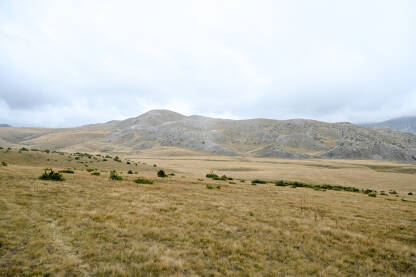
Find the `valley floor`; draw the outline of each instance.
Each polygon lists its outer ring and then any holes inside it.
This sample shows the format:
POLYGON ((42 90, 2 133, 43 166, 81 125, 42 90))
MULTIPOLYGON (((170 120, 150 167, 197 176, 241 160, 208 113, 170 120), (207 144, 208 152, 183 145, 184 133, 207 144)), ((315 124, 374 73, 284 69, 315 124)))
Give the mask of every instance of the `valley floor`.
POLYGON ((407 193, 416 190, 416 174, 414 166, 370 161, 290 161, 286 160, 226 158, 215 156, 199 157, 147 156, 123 157, 122 162, 104 161, 101 156, 75 158, 67 153, 40 153, 9 151, 1 150, 0 161, 8 161, 8 166, 0 166, 0 276, 251 276, 416 276, 416 196, 407 193), (275 186, 271 183, 252 185, 250 181, 255 178, 268 180, 287 179, 319 184, 328 183, 387 191, 386 195, 371 197, 364 193, 275 186), (56 169, 75 168, 75 174, 64 174, 65 181, 48 181, 37 179, 46 166, 56 169), (212 171, 235 178, 227 181, 207 179, 204 175, 212 171), (123 181, 109 180, 108 175, 110 168, 122 172, 123 181), (139 176, 152 179, 154 184, 137 184, 132 180, 139 176), (155 173, 161 168, 176 175, 158 179, 155 173), (96 168, 100 176, 91 175, 87 168, 96 168), (389 194, 388 190, 395 190, 399 194, 389 194))

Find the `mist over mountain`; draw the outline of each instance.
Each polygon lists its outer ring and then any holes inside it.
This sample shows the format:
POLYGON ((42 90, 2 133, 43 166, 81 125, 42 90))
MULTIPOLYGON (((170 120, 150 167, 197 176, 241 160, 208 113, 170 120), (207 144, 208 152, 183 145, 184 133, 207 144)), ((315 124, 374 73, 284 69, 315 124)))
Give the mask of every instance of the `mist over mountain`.
POLYGON ((369 128, 348 123, 328 123, 312 120, 302 119, 280 120, 262 119, 234 120, 205 117, 196 115, 188 116, 167 110, 153 110, 136 117, 123 120, 91 125, 75 128, 48 129, 44 128, 5 128, 0 131, 0 144, 5 146, 18 145, 59 150, 79 151, 116 152, 136 153, 156 147, 176 147, 224 155, 230 155, 300 159, 315 158, 392 160, 408 162, 416 162, 416 135, 383 128, 369 128))
POLYGON ((404 117, 394 118, 386 121, 375 123, 367 123, 361 124, 362 126, 374 128, 391 128, 402 132, 406 132, 416 134, 416 116, 412 116, 414 117, 404 117))

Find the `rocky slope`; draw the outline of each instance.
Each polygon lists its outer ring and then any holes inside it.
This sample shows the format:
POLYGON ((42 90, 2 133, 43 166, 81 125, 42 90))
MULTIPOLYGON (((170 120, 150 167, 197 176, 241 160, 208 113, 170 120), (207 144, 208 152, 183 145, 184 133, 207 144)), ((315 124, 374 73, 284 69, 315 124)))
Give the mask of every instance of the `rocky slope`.
POLYGON ((168 110, 154 110, 136 117, 121 121, 113 121, 102 124, 91 125, 78 128, 56 129, 0 128, 0 144, 4 145, 9 144, 64 150, 68 149, 81 151, 136 152, 159 146, 172 146, 204 151, 224 155, 245 155, 263 157, 276 157, 296 159, 311 158, 363 159, 394 160, 408 162, 416 162, 416 135, 395 131, 391 129, 373 129, 346 123, 328 123, 304 119, 282 120, 259 119, 241 120, 234 120, 218 119, 199 116, 185 116, 168 110))

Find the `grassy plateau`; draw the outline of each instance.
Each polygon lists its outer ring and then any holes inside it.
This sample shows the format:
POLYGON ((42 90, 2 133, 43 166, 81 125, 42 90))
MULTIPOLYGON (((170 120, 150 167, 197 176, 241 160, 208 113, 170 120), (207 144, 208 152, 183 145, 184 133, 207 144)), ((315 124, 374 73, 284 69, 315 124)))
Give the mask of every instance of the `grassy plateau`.
POLYGON ((133 156, 97 153, 92 154, 10 149, 1 149, 0 155, 0 185, 0 276, 416 276, 416 166, 389 162, 332 160, 307 160, 303 161, 216 156, 212 155, 175 155, 174 150, 161 152, 148 152, 133 156), (62 178, 40 178, 45 172, 49 177, 51 172, 62 175, 62 178), (157 177, 161 169, 165 172, 165 177, 157 177))

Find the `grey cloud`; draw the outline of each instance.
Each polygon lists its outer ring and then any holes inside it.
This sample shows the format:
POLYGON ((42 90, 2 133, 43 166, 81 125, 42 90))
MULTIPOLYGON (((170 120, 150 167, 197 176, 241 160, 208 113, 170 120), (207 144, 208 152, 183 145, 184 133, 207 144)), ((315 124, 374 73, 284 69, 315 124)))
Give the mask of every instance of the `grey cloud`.
POLYGON ((330 121, 351 121, 358 122, 389 119, 389 117, 415 114, 416 72, 416 3, 409 1, 312 1, 264 1, 75 1, 67 2, 45 1, 1 1, 0 7, 0 121, 16 125, 59 126, 73 126, 134 116, 153 108, 168 108, 187 114, 197 114, 238 118, 269 117, 280 119, 298 117, 330 121))

